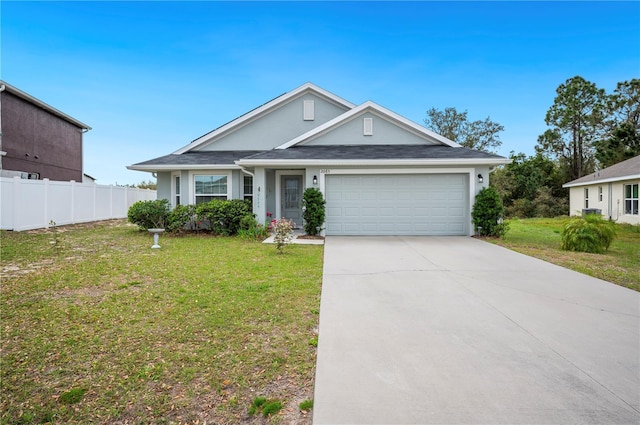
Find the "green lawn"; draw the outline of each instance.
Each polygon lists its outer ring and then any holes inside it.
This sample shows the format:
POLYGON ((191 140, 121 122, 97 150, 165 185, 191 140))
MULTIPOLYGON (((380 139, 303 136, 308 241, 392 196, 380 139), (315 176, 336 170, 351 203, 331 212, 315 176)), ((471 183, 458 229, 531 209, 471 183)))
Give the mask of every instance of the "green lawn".
POLYGON ((233 238, 204 236, 160 237, 161 250, 151 250, 152 237, 121 221, 35 232, 1 232, 2 278, 0 307, 1 335, 1 424, 52 422, 70 424, 105 423, 155 424, 168 423, 310 423, 310 413, 300 413, 297 404, 313 397, 313 387, 323 254, 322 246, 294 245, 287 247, 284 255, 278 255, 274 246, 233 238), (271 417, 251 416, 247 413, 256 396, 281 401, 285 408, 271 417))
POLYGON ((640 226, 622 225, 616 225, 617 231, 617 237, 608 251, 604 254, 593 254, 572 252, 560 250, 561 233, 564 226, 570 218, 543 219, 509 220, 510 228, 505 240, 493 240, 493 242, 517 251, 576 271, 640 291, 640 226))

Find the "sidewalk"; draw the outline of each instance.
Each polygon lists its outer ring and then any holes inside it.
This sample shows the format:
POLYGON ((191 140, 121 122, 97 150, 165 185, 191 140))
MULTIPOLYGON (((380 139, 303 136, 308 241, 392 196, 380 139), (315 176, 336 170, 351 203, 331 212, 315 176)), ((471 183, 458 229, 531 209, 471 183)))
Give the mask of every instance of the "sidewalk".
MULTIPOLYGON (((290 242, 294 244, 315 245, 324 245, 324 239, 301 239, 300 237, 304 236, 304 232, 295 232, 294 239, 290 242)), ((272 235, 263 241, 263 243, 267 243, 272 244, 274 243, 274 235, 272 235)))

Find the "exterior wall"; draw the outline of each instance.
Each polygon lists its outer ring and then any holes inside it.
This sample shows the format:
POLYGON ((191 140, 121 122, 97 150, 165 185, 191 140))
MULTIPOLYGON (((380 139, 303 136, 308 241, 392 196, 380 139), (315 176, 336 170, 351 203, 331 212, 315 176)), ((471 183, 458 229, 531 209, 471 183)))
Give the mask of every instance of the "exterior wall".
POLYGON ((338 106, 313 94, 307 93, 291 100, 268 114, 256 119, 215 142, 197 149, 202 151, 215 150, 268 150, 280 145, 344 113, 346 109, 338 106), (303 105, 305 100, 314 100, 315 118, 312 122, 303 120, 303 105))
POLYGON ((174 206, 172 198, 171 181, 171 172, 157 172, 157 199, 165 199, 169 200, 173 207, 174 206))
POLYGON ((412 133, 381 117, 369 112, 357 116, 338 127, 306 143, 305 146, 322 145, 362 145, 419 144, 417 145, 432 144, 421 137, 412 133), (373 118, 373 135, 367 136, 363 135, 364 118, 373 118))
POLYGON ((8 153, 2 159, 2 170, 12 170, 31 173, 39 173, 41 179, 47 178, 51 180, 64 181, 74 180, 79 182, 83 180, 82 149, 82 130, 74 125, 6 91, 0 92, 2 132, 2 150, 8 153))
POLYGON ((624 204, 625 200, 624 187, 628 184, 640 184, 640 179, 623 181, 598 183, 570 188, 570 215, 574 216, 578 216, 582 214, 582 209, 585 208, 585 188, 589 188, 589 208, 593 208, 600 209, 603 217, 621 223, 640 224, 640 215, 625 214, 624 204), (599 193, 599 188, 602 188, 602 200, 600 200, 599 193))

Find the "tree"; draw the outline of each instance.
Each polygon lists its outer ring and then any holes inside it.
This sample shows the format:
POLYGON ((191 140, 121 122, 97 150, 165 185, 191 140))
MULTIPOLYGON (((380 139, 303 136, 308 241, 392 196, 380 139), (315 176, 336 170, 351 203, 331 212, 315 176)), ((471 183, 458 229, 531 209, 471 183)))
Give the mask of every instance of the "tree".
POLYGON ((142 182, 137 184, 135 187, 144 189, 157 190, 157 183, 150 180, 148 182, 143 180, 142 182))
POLYGON ((568 213, 567 196, 567 189, 561 188, 565 180, 557 162, 539 153, 534 156, 527 157, 524 153, 518 153, 510 152, 511 163, 500 168, 493 173, 491 180, 491 186, 496 188, 504 203, 506 215, 512 217, 546 217, 562 215, 568 213))
POLYGON ((598 89, 596 85, 579 76, 575 76, 559 86, 556 90, 557 95, 554 99, 554 103, 546 113, 545 122, 550 128, 543 134, 539 136, 536 150, 541 153, 547 153, 558 159, 566 169, 566 176, 568 180, 573 180, 595 171, 594 143, 602 137, 607 109, 607 97, 603 89, 598 89))
POLYGON ((467 115, 467 111, 459 112, 454 107, 447 107, 443 112, 432 108, 427 111, 427 117, 424 121, 426 127, 443 136, 468 148, 493 153, 502 143, 499 138, 499 133, 504 131, 504 127, 496 122, 491 121, 490 117, 472 122, 468 121, 467 115))
POLYGON ((633 79, 629 81, 619 82, 613 94, 609 97, 610 117, 607 136, 596 143, 596 158, 601 167, 607 167, 640 154, 640 79, 633 79))

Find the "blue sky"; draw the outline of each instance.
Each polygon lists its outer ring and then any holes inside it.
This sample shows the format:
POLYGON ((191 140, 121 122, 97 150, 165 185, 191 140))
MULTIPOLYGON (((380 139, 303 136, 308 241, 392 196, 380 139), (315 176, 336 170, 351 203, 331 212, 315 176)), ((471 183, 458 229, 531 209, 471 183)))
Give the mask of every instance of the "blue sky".
POLYGON ((511 150, 533 155, 537 136, 545 131, 544 117, 555 96, 556 87, 576 74, 611 92, 618 82, 640 77, 640 2, 206 2, 21 2, 1 2, 1 79, 93 127, 85 136, 84 169, 102 184, 134 184, 150 178, 150 174, 125 170, 125 166, 173 152, 208 131, 308 81, 357 104, 371 100, 422 125, 428 108, 468 110, 470 120, 490 118, 504 126, 500 154, 507 156, 511 150))

